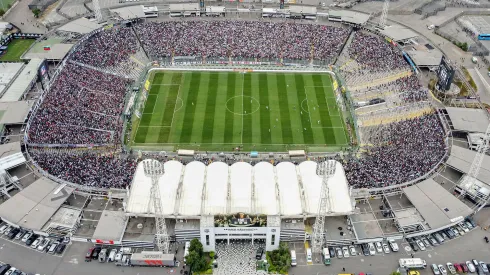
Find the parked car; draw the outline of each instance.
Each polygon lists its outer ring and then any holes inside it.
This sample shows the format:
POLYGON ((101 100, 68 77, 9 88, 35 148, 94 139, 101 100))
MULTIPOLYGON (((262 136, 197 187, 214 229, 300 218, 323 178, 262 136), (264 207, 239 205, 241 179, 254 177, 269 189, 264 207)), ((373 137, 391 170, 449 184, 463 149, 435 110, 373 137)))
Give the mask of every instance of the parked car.
POLYGON ((476 268, 478 268, 479 264, 479 263, 476 259, 472 259, 471 261, 475 267, 476 268))
POLYGON ((420 249, 421 251, 425 251, 426 249, 424 243, 420 240, 416 240, 417 245, 420 249))
POLYGON ((476 223, 474 222, 472 218, 468 217, 465 219, 465 220, 471 224, 472 228, 476 227, 476 223))
POLYGON ((382 245, 384 253, 390 253, 390 249, 388 245, 389 244, 383 243, 382 244, 382 245))
POLYGON ((391 238, 389 241, 388 239, 388 244, 389 244, 392 251, 394 252, 398 252, 399 250, 398 244, 393 240, 391 238))
POLYGON ((37 246, 37 250, 42 251, 44 252, 49 246, 49 245, 51 241, 49 238, 45 238, 41 244, 39 244, 38 248, 37 246))
POLYGON ((22 237, 21 241, 25 243, 33 234, 34 233, 28 232, 22 237))
POLYGON ((455 238, 455 235, 453 231, 449 229, 444 229, 443 233, 444 233, 449 237, 447 238, 451 239, 455 238))
POLYGON ((66 247, 66 244, 62 243, 58 245, 56 249, 56 254, 62 254, 64 251, 66 247))
POLYGON ((375 243, 376 247, 376 251, 379 253, 382 253, 383 251, 381 242, 377 242, 375 243))
POLYGON ((4 274, 7 275, 12 275, 14 271, 18 270, 14 267, 12 267, 4 274))
POLYGON ((23 237, 26 232, 25 230, 19 230, 19 231, 15 236, 15 240, 19 240, 23 237))
POLYGON ((454 265, 454 269, 455 268, 457 273, 463 273, 463 269, 460 264, 456 263, 452 264, 454 265))
POLYGON ((13 228, 14 227, 9 226, 4 230, 3 234, 6 235, 8 235, 13 228))
POLYGON ((12 240, 13 239, 14 239, 16 235, 20 232, 20 229, 16 228, 12 229, 9 233, 8 235, 7 233, 7 237, 12 240))
POLYGON ((432 235, 428 236, 428 238, 432 246, 436 246, 439 245, 439 244, 436 239, 432 236, 430 236, 432 235))
POLYGON ((408 242, 413 251, 416 252, 418 251, 418 247, 416 243, 411 239, 409 239, 408 242))
POLYGON ((372 256, 376 254, 376 250, 374 245, 373 243, 370 243, 368 244, 369 248, 369 252, 371 256, 372 254, 372 256))
POLYGON ((470 228, 470 230, 474 228, 476 226, 473 226, 473 224, 467 221, 464 222, 464 223, 469 230, 470 228))
POLYGON ((456 270, 453 265, 453 264, 448 262, 446 265, 450 274, 454 274, 452 275, 456 274, 456 270))
POLYGON ((343 259, 343 253, 341 248, 339 247, 334 248, 336 249, 337 258, 341 259, 342 257, 343 259))
POLYGON ((480 261, 479 264, 480 267, 484 273, 489 273, 489 270, 486 264, 482 261, 480 261))
POLYGON ((438 267, 441 274, 442 275, 446 275, 448 274, 446 269, 445 268, 442 264, 439 264, 438 267))
POLYGON ((54 254, 58 245, 59 245, 59 242, 53 242, 49 247, 47 250, 48 253, 50 254, 54 254))
POLYGON ((432 271, 434 275, 441 275, 441 272, 436 264, 432 264, 431 267, 432 271))
POLYGON ((9 226, 6 224, 5 224, 1 226, 0 229, 0 234, 3 234, 5 231, 9 226))
POLYGON ((95 247, 90 247, 92 248, 89 248, 86 254, 85 258, 85 262, 90 262, 92 260, 92 256, 95 249, 95 247))
POLYGON ((364 256, 369 256, 370 254, 369 248, 368 244, 361 244, 361 246, 364 256))
POLYGON ((464 263, 460 263, 461 268, 462 266, 463 272, 464 273, 468 273, 469 271, 469 270, 466 264, 464 263))
MULTIPOLYGON (((329 247, 329 253, 331 258, 335 258, 335 251, 334 247, 329 247)), ((123 253, 122 251, 119 252, 123 253)))
POLYGON ((444 231, 440 231, 440 235, 446 240, 453 239, 444 231))
POLYGON ((476 272, 476 269, 474 265, 471 261, 466 261, 465 263, 469 271, 470 272, 472 273, 476 272))
POLYGON ((457 225, 466 233, 468 233, 470 231, 466 225, 462 222, 461 222, 457 225))
POLYGON ((424 237, 424 238, 421 239, 425 246, 427 248, 431 246, 431 244, 428 239, 424 237))
POLYGON ((258 260, 262 259, 262 257, 264 253, 264 249, 261 247, 259 247, 256 252, 256 259, 258 260))
POLYGON ((34 234, 32 236, 28 238, 25 244, 27 245, 25 246, 31 246, 34 241, 38 238, 38 235, 34 234))
POLYGON ((92 254, 92 259, 98 259, 99 253, 101 252, 102 248, 103 247, 97 246, 94 249, 94 250, 92 254))
POLYGON ((460 235, 458 230, 454 227, 450 227, 449 230, 453 232, 455 236, 456 237, 460 235))
POLYGON ((347 246, 343 246, 342 249, 343 253, 343 257, 346 258, 348 258, 350 256, 348 247, 347 246))
POLYGON ((3 264, 5 265, 0 265, 0 274, 4 274, 12 267, 8 264, 3 264))
POLYGON ((349 246, 350 255, 352 256, 356 256, 357 254, 357 252, 354 246, 352 245, 349 246))
POLYGON ((441 233, 436 232, 437 233, 433 233, 432 235, 441 245, 445 240, 441 233))
POLYGON ((44 237, 40 236, 40 237, 33 241, 31 245, 31 248, 37 248, 40 243, 44 240, 44 237))

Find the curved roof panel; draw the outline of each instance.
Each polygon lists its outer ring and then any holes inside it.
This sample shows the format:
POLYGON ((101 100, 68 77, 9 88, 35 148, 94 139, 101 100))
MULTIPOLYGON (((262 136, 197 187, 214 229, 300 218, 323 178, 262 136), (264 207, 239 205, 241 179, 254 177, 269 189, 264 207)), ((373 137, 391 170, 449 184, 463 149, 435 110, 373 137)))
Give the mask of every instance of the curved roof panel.
POLYGON ((296 167, 293 163, 289 162, 281 162, 276 166, 277 182, 279 189, 280 200, 281 214, 286 216, 291 215, 298 215, 302 214, 302 206, 298 180, 296 172, 296 167))
POLYGON ((230 188, 231 188, 230 192, 231 200, 230 199, 231 207, 230 209, 231 213, 243 212, 246 213, 251 213, 252 209, 252 201, 251 197, 252 193, 252 167, 250 164, 243 162, 239 162, 231 165, 230 188))
POLYGON ((177 190, 180 182, 182 171, 184 167, 180 162, 172 160, 164 163, 165 173, 159 181, 159 187, 161 199, 162 209, 164 215, 169 215, 174 214, 177 190))
POLYGON ((151 179, 144 175, 143 167, 143 163, 141 161, 137 167, 134 175, 133 180, 130 191, 130 195, 127 206, 127 212, 143 214, 148 212, 148 208, 150 200, 151 184, 151 179))
POLYGON ((204 178, 206 167, 202 162, 197 161, 193 161, 186 165, 184 175, 182 189, 180 198, 180 202, 179 215, 188 216, 193 216, 200 215, 201 213, 202 194, 204 183, 204 178))
POLYGON ((305 211, 309 214, 316 214, 318 211, 318 205, 320 197, 321 185, 321 179, 317 174, 316 176, 316 171, 317 163, 312 161, 306 161, 299 164, 299 171, 302 183, 305 190, 304 194, 305 200, 305 211))
POLYGON ((227 204, 228 185, 229 167, 226 163, 220 162, 213 162, 207 167, 206 178, 205 205, 203 214, 210 215, 222 214, 226 214, 227 204))
POLYGON ((254 212, 258 214, 274 215, 278 215, 278 205, 276 197, 276 185, 273 165, 267 162, 260 162, 254 166, 253 172, 254 178, 255 210, 254 212))

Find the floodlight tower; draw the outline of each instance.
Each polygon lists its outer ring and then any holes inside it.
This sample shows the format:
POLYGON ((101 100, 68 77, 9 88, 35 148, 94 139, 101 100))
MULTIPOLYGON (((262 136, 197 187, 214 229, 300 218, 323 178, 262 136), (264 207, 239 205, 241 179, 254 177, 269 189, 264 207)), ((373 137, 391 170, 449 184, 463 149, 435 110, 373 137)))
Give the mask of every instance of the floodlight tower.
POLYGON ((320 196, 318 211, 313 228, 312 245, 312 249, 314 253, 321 253, 322 246, 324 241, 324 228, 325 218, 327 214, 331 211, 330 208, 331 205, 329 199, 330 195, 329 193, 328 180, 334 175, 336 167, 336 160, 328 160, 322 163, 318 163, 316 171, 317 175, 322 177, 320 196))
POLYGON ((389 4, 390 0, 385 0, 383 5, 383 9, 381 15, 379 23, 379 27, 383 29, 385 29, 384 28, 386 24, 387 16, 388 16, 389 4))
POLYGON ((156 160, 144 160, 143 162, 144 174, 152 179, 152 185, 150 199, 150 203, 153 203, 155 214, 156 234, 156 238, 158 250, 164 253, 168 253, 169 247, 169 238, 167 232, 165 220, 162 209, 160 192, 158 183, 160 178, 164 173, 164 164, 156 160))
MULTIPOLYGON (((466 176, 462 185, 465 186, 470 186, 467 188, 465 187, 467 190, 471 188, 473 184, 479 173, 480 168, 485 154, 489 147, 490 135, 490 124, 487 128, 485 133, 480 144, 478 144, 476 150, 477 152, 468 172, 466 176)), ((488 201, 490 197, 487 197, 483 202, 482 200, 476 212, 480 211, 484 207, 488 201)), ((475 198, 475 200, 478 206, 478 202, 475 198)))

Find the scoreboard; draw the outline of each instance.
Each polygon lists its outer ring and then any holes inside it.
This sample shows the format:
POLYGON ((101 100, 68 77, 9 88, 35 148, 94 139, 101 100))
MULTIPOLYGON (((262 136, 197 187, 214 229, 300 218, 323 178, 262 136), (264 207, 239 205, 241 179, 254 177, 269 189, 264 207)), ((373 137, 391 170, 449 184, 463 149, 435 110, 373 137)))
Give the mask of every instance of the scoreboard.
POLYGON ((438 79, 436 88, 441 91, 445 91, 449 90, 454 77, 455 71, 447 59, 443 56, 439 65, 437 72, 438 79))

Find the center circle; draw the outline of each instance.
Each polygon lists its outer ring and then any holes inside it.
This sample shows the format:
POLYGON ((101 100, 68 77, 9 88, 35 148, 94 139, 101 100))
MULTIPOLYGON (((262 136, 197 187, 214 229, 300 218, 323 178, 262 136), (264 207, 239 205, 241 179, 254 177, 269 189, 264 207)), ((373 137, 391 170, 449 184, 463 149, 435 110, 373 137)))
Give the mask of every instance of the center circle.
POLYGON ((228 99, 226 103, 226 109, 230 112, 237 115, 250 115, 256 112, 260 109, 260 104, 258 100, 251 96, 241 95, 237 96, 235 96, 228 99))

